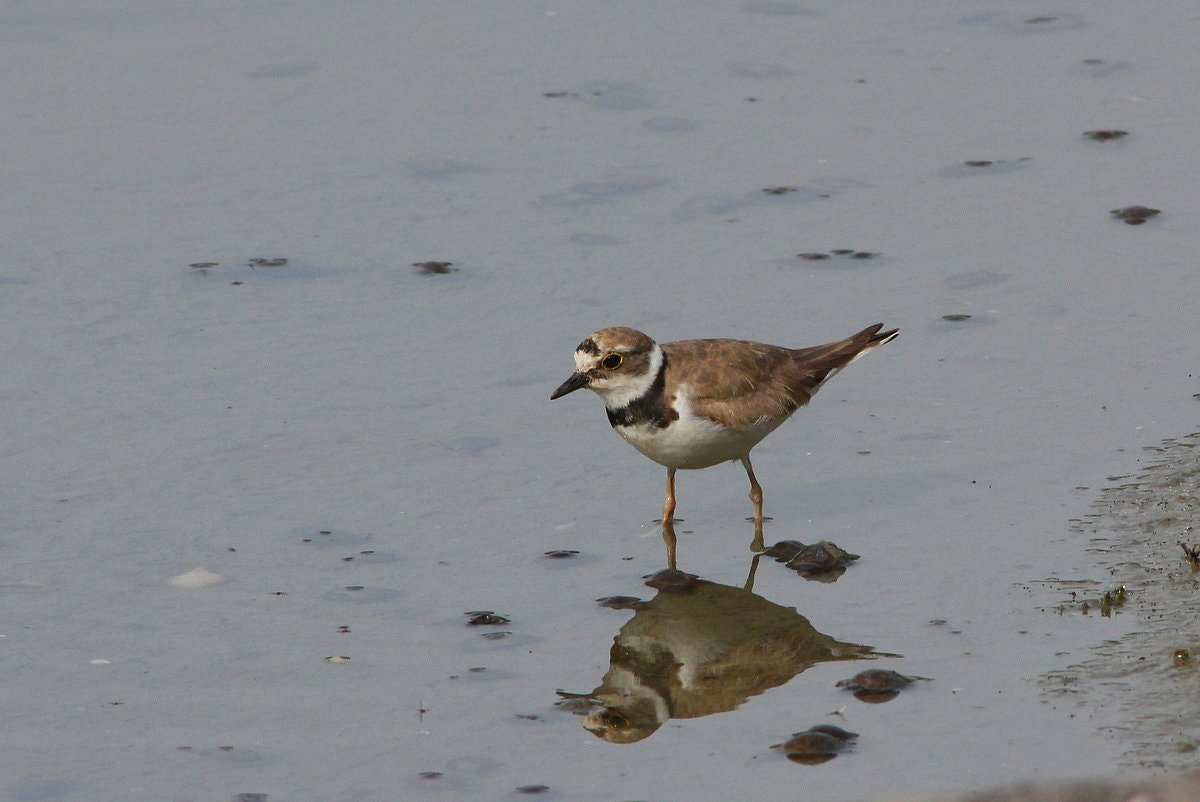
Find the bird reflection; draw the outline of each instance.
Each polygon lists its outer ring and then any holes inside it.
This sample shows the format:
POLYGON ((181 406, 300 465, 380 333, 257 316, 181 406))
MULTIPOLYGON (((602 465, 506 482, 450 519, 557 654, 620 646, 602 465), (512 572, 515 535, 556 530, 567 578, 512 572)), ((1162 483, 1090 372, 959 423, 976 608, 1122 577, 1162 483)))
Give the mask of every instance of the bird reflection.
POLYGON ((745 588, 718 584, 669 568, 650 577, 646 584, 659 592, 647 601, 626 600, 623 606, 634 610, 634 616, 618 632, 610 653, 610 667, 598 687, 586 695, 559 691, 563 705, 583 714, 583 726, 597 736, 613 743, 631 743, 647 738, 671 718, 694 718, 732 710, 750 698, 782 684, 812 666, 822 662, 867 659, 879 656, 871 647, 839 641, 818 631, 793 608, 774 604, 751 591, 759 556, 755 555, 745 588))

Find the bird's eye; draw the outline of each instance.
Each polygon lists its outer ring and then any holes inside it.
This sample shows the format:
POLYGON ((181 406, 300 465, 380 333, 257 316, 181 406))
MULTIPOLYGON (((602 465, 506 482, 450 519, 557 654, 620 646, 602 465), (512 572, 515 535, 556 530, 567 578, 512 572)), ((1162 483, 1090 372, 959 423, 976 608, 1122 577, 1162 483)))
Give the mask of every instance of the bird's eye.
POLYGON ((608 370, 615 370, 623 363, 623 356, 618 353, 611 353, 605 356, 601 362, 602 367, 608 370))

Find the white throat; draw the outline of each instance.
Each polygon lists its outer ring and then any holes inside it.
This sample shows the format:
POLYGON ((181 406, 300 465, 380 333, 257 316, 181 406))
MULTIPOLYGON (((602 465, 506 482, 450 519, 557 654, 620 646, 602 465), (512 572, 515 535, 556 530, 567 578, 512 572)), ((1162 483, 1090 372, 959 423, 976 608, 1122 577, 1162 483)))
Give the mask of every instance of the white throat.
POLYGON ((603 397, 607 409, 618 410, 646 395, 650 389, 663 364, 663 354, 661 349, 656 343, 649 355, 649 363, 646 372, 638 375, 623 376, 594 384, 589 387, 603 397))

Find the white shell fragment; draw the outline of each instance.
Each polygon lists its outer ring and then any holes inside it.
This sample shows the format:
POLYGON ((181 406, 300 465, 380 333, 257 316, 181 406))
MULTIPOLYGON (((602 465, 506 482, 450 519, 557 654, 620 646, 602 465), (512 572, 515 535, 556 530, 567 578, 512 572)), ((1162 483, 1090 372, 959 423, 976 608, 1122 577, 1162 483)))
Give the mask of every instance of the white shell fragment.
POLYGON ((192 589, 208 587, 219 584, 224 581, 224 577, 201 567, 197 567, 185 573, 167 579, 167 584, 177 587, 192 589))

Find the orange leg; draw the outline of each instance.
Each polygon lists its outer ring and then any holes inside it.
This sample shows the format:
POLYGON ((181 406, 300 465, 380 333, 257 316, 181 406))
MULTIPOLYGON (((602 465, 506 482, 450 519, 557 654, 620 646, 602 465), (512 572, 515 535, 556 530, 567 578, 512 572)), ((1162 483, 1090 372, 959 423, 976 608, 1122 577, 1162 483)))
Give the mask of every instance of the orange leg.
POLYGON ((665 497, 662 519, 664 526, 671 524, 676 506, 675 489, 675 484, 674 479, 676 470, 668 467, 667 472, 666 499, 665 497))
POLYGON ((740 460, 746 470, 750 483, 749 497, 754 505, 754 515, 755 533, 750 547, 751 551, 760 552, 764 550, 763 529, 763 491, 754 474, 748 455, 740 460))

